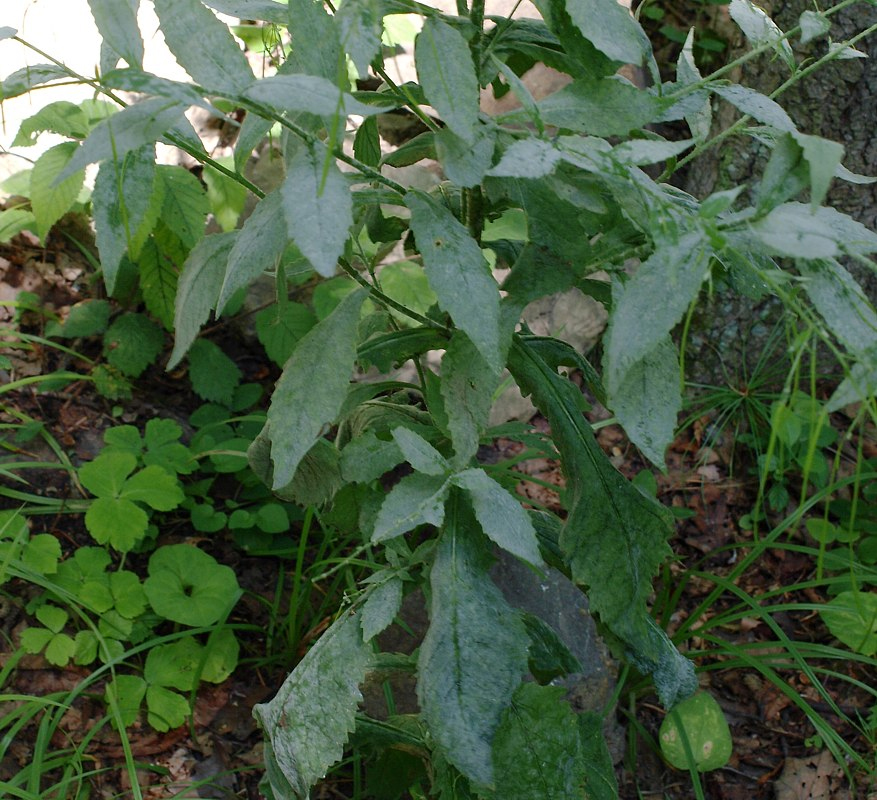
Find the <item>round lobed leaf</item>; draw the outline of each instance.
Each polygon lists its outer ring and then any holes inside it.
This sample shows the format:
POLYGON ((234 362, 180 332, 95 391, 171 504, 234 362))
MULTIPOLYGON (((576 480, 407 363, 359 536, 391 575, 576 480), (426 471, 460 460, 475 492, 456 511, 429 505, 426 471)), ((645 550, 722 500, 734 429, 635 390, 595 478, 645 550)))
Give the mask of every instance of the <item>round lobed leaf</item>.
POLYGON ((664 719, 659 732, 660 745, 663 755, 671 765, 679 769, 689 769, 689 760, 685 745, 685 739, 697 770, 703 772, 722 768, 728 761, 732 752, 732 741, 729 727, 721 707, 711 695, 705 692, 698 692, 675 706, 664 719))

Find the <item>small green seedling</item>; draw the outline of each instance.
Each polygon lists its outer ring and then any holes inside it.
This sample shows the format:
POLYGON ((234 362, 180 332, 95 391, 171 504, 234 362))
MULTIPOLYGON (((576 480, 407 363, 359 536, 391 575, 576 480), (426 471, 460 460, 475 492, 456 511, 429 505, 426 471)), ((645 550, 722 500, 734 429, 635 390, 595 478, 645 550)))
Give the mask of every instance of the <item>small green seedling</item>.
POLYGON ((670 764, 679 769, 689 769, 693 765, 700 773, 722 768, 728 761, 732 752, 732 741, 730 731, 722 709, 712 696, 705 692, 699 692, 676 705, 667 715, 660 728, 659 736, 661 751, 670 764))

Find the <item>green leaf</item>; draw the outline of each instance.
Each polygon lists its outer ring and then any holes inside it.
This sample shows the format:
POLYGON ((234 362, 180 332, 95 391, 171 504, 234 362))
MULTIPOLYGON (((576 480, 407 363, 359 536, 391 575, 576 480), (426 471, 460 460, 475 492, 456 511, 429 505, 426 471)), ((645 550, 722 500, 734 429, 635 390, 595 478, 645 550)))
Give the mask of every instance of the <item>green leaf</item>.
POLYGON ((31 173, 30 198, 39 236, 44 241, 50 229, 73 205, 83 185, 85 174, 83 169, 74 173, 60 182, 55 181, 78 149, 78 145, 73 142, 64 142, 45 151, 37 160, 31 173))
POLYGON ((20 639, 21 645, 26 653, 36 654, 42 651, 51 641, 55 635, 53 632, 45 628, 33 627, 28 627, 21 632, 20 639))
POLYGON ((841 164, 844 152, 843 145, 823 138, 794 132, 792 136, 802 149, 803 155, 809 166, 811 193, 811 210, 816 210, 826 197, 831 181, 841 164))
POLYGON ((491 787, 494 783, 491 743, 503 713, 527 668, 527 637, 520 618, 508 605, 488 575, 488 557, 463 503, 453 499, 449 503, 447 522, 438 543, 430 576, 432 595, 430 607, 430 626, 421 647, 418 662, 418 698, 423 717, 432 737, 448 760, 477 785, 491 787))
POLYGON ((814 211, 809 206, 799 203, 784 203, 751 225, 751 229, 770 254, 807 259, 832 258, 844 252, 854 255, 864 255, 877 251, 877 235, 860 223, 832 208, 820 207, 814 211))
POLYGON ((359 290, 344 298, 332 314, 313 328, 298 342, 276 386, 268 413, 271 441, 271 457, 274 463, 274 489, 283 487, 292 480, 299 462, 322 434, 325 427, 334 421, 344 402, 356 353, 356 338, 361 306, 366 296, 365 291, 359 290))
POLYGON ((603 718, 596 713, 587 712, 576 715, 584 753, 584 760, 588 767, 585 775, 584 790, 589 800, 617 800, 618 794, 614 760, 608 749, 606 739, 603 732, 603 718))
POLYGON ((582 672, 584 668, 551 626, 535 615, 522 612, 521 617, 526 629, 530 641, 528 649, 528 666, 535 679, 543 686, 558 677, 582 672))
MULTIPOLYGON (((343 29, 355 35, 351 28, 352 20, 339 25, 347 14, 354 14, 354 8, 350 8, 339 21, 329 14, 320 0, 288 0, 288 29, 296 43, 283 66, 289 64, 291 71, 298 73, 304 72, 338 82, 340 65, 345 61, 341 48, 338 30, 343 29)), ((376 45, 371 55, 377 51, 376 45)), ((369 61, 371 56, 365 56, 369 61)))
POLYGON ((617 78, 605 78, 596 80, 588 78, 576 80, 538 103, 539 113, 545 124, 601 137, 624 135, 635 129, 642 128, 657 117, 665 106, 666 102, 617 78))
POLYGON ((435 133, 434 138, 437 157, 448 180, 463 187, 473 187, 479 185, 491 166, 496 138, 494 130, 479 125, 474 130, 472 136, 468 141, 447 128, 443 128, 435 133))
POLYGON ((440 526, 444 518, 445 504, 449 489, 449 483, 446 477, 414 473, 401 479, 386 496, 375 521, 371 540, 375 543, 393 538, 424 524, 440 526))
POLYGON ((245 56, 226 25, 218 20, 215 15, 196 0, 155 0, 154 4, 167 45, 179 63, 197 84, 222 92, 241 93, 255 80, 245 56))
POLYGON ((289 234, 317 272, 325 277, 331 277, 335 272, 338 258, 342 255, 350 226, 353 222, 351 197, 347 181, 322 145, 311 144, 301 147, 289 165, 286 179, 280 189, 289 234))
POLYGON ((61 632, 69 619, 69 614, 64 610, 55 606, 47 605, 43 605, 38 608, 35 613, 37 619, 51 631, 55 633, 61 632))
POLYGON ((346 445, 341 453, 341 470, 345 481, 367 483, 375 480, 404 460, 401 450, 394 440, 387 441, 378 438, 372 430, 367 430, 346 445))
POLYGON ((147 599, 139 578, 135 573, 127 570, 122 570, 109 574, 109 585, 113 597, 115 610, 123 617, 130 619, 134 619, 143 613, 147 606, 147 599))
POLYGON ((257 81, 244 93, 246 97, 270 107, 295 112, 305 112, 327 118, 344 117, 354 114, 367 117, 381 112, 381 109, 361 103, 343 91, 330 79, 308 74, 279 74, 257 81))
POLYGON ((877 349, 877 313, 862 288, 841 264, 833 260, 802 260, 798 268, 805 279, 804 287, 811 301, 835 337, 852 353, 863 359, 868 359, 868 350, 877 349))
POLYGON ((549 421, 568 481, 568 515, 559 543, 576 582, 587 587, 592 610, 627 645, 628 655, 641 671, 652 674, 661 701, 668 707, 697 687, 692 664, 679 653, 647 612, 646 601, 651 591, 652 578, 661 562, 671 553, 666 541, 670 531, 670 513, 656 502, 645 497, 613 467, 595 441, 591 428, 579 410, 580 389, 558 375, 554 366, 543 361, 523 338, 514 338, 508 366, 523 392, 532 395, 535 403, 549 421))
POLYGON ((497 165, 492 167, 487 174, 494 177, 509 177, 534 179, 542 177, 551 173, 562 159, 562 154, 556 149, 552 143, 546 140, 529 137, 525 139, 517 140, 506 149, 497 165))
POLYGON ((222 13, 244 20, 259 20, 285 26, 289 20, 289 10, 285 4, 268 0, 204 0, 204 4, 222 13))
POLYGON ((32 229, 36 228, 36 220, 32 213, 19 208, 10 208, 0 211, 0 243, 6 243, 23 230, 32 229))
POLYGON ((831 27, 831 22, 827 17, 820 13, 810 10, 806 10, 801 13, 799 20, 799 24, 801 29, 801 44, 806 44, 809 42, 821 37, 829 32, 831 27))
POLYGON ((869 657, 877 653, 877 595, 870 592, 848 590, 841 592, 820 610, 820 615, 832 634, 853 651, 869 657))
POLYGON ((610 397, 620 397, 624 383, 630 370, 647 356, 681 319, 691 302, 697 295, 708 270, 709 252, 700 232, 692 232, 681 236, 676 243, 660 245, 648 259, 640 265, 633 277, 625 284, 613 286, 613 300, 605 346, 606 369, 605 374, 606 386, 610 397))
POLYGON ((481 250, 462 224, 456 220, 449 210, 424 193, 412 191, 406 195, 405 202, 411 212, 411 228, 416 238, 417 246, 423 257, 429 282, 441 305, 451 316, 455 323, 470 339, 491 367, 498 372, 503 365, 499 307, 500 297, 498 287, 490 272, 481 250))
POLYGON ((164 185, 164 199, 161 215, 162 220, 187 248, 193 248, 203 237, 209 205, 206 193, 198 179, 183 167, 160 165, 157 169, 157 177, 164 185))
POLYGON ((727 764, 732 754, 733 745, 730 730, 722 709, 713 697, 707 692, 699 692, 676 705, 664 719, 660 727, 659 738, 662 753, 673 767, 686 770, 694 766, 698 771, 703 772, 719 769, 727 764))
POLYGON ((651 462, 660 468, 664 468, 664 453, 674 438, 678 415, 682 408, 682 400, 680 386, 680 370, 676 347, 670 336, 663 336, 649 353, 627 370, 619 386, 609 398, 609 406, 615 414, 632 441, 651 462))
POLYGON ((47 335, 56 338, 74 338, 87 337, 102 333, 106 330, 109 321, 110 305, 107 300, 84 300, 71 306, 68 316, 62 325, 55 327, 47 326, 47 335))
POLYGON ((776 53, 782 58, 793 72, 796 68, 794 54, 788 41, 782 31, 764 11, 749 0, 731 0, 729 9, 731 17, 741 29, 747 39, 753 47, 760 47, 764 45, 771 45, 776 53))
POLYGON ((467 336, 460 332, 454 332, 443 359, 440 390, 455 455, 453 463, 456 468, 466 467, 477 452, 480 436, 487 426, 494 393, 500 384, 500 374, 489 366, 467 336))
POLYGON ((147 709, 147 721, 156 731, 163 732, 182 726, 190 712, 189 705, 185 698, 175 692, 160 686, 148 686, 145 693, 147 709))
POLYGON ((517 688, 510 706, 505 710, 493 741, 493 762, 498 794, 504 800, 580 800, 587 768, 576 716, 564 698, 565 690, 561 687, 547 687, 525 682, 517 688))
POLYGON ((286 246, 288 238, 287 227, 281 203, 282 199, 279 190, 269 194, 258 203, 253 213, 245 222, 241 230, 237 235, 228 257, 217 308, 222 309, 237 291, 248 285, 264 271, 276 266, 286 246))
MULTIPOLYGON (((223 231, 228 232, 233 231, 236 227, 243 211, 248 194, 247 188, 237 181, 220 172, 209 165, 205 165, 203 179, 207 187, 207 197, 215 219, 223 231)), ((232 167, 232 159, 229 157, 216 159, 225 166, 232 167)))
POLYGON ((198 339, 189 349, 189 375, 194 391, 204 400, 230 405, 233 399, 234 391, 241 379, 241 372, 235 363, 214 342, 204 339, 198 339))
POLYGON ((171 369, 178 364, 196 338, 201 325, 206 322, 216 305, 224 281, 226 260, 239 234, 228 233, 204 237, 192 251, 186 261, 179 279, 175 302, 175 337, 174 346, 167 368, 171 369))
POLYGON ((415 432, 405 427, 396 427, 391 434, 404 457, 416 471, 433 476, 444 475, 449 470, 449 465, 445 458, 430 444, 415 432))
POLYGON ((683 140, 675 141, 638 139, 626 141, 614 147, 612 153, 612 158, 624 164, 637 165, 647 165, 665 161, 678 155, 693 146, 693 140, 683 140))
POLYGON ((129 106, 114 114, 97 125, 80 147, 60 176, 60 181, 92 163, 109 159, 119 160, 128 153, 160 139, 164 133, 182 122, 185 108, 181 103, 161 98, 150 98, 129 106))
POLYGON ((60 542, 53 534, 37 534, 31 536, 24 549, 21 556, 22 563, 43 575, 51 575, 56 572, 58 563, 61 558, 60 542))
POLYGON ((377 119, 370 117, 363 120, 357 129, 353 142, 354 155, 359 161, 374 168, 379 166, 382 154, 377 119))
POLYGON ((76 645, 72 637, 62 633, 53 636, 46 647, 45 652, 46 660, 51 664, 60 667, 65 667, 76 653, 76 645))
POLYGON ((629 63, 641 66, 651 55, 651 47, 648 37, 626 7, 613 0, 567 0, 566 9, 570 17, 585 38, 589 41, 601 52, 613 61, 629 63))
POLYGON ((391 576, 371 589, 361 610, 361 622, 363 638, 366 643, 384 630, 392 623, 399 611, 402 602, 403 582, 399 577, 391 576))
POLYGON ((111 324, 104 337, 104 349, 108 362, 128 376, 136 378, 157 358, 164 345, 164 337, 161 329, 144 315, 131 313, 126 313, 119 317, 111 324))
POLYGON ((214 624, 228 611, 231 603, 235 601, 240 591, 234 571, 229 567, 218 564, 212 556, 193 546, 185 544, 160 546, 150 557, 148 567, 149 577, 145 580, 143 588, 154 611, 163 618, 186 625, 198 627, 214 624))
MULTIPOLYGON (((381 269, 379 277, 381 290, 393 299, 405 306, 424 315, 428 313, 430 307, 436 303, 437 299, 428 282, 425 271, 422 266, 413 262, 404 260, 392 262, 381 269)), ((408 326, 412 324, 411 318, 390 308, 390 312, 400 324, 408 326)))
MULTIPOLYGON (((381 40, 384 5, 380 0, 346 0, 334 17, 340 29, 341 44, 350 57, 361 77, 368 72, 369 64, 379 51, 381 40)), ((327 77, 337 80, 338 60, 334 69, 327 77)))
POLYGON ((203 648, 193 637, 184 637, 169 644, 154 646, 149 650, 144 667, 143 675, 148 684, 173 688, 183 691, 189 691, 194 687, 196 674, 202 658, 203 648))
POLYGON ((108 45, 132 67, 142 67, 144 48, 137 21, 137 6, 130 3, 117 0, 87 0, 103 42, 108 45))
POLYGON ((776 102, 764 95, 748 87, 736 84, 722 87, 711 87, 714 92, 746 114, 762 123, 773 127, 780 131, 792 133, 796 131, 796 126, 785 110, 776 102))
POLYGON ((98 497, 118 497, 127 478, 135 469, 137 462, 137 458, 133 453, 108 450, 102 453, 92 461, 82 465, 79 470, 79 480, 88 491, 98 497))
POLYGON ((120 552, 130 552, 146 533, 148 525, 148 516, 144 510, 131 501, 106 497, 98 497, 89 507, 85 517, 86 526, 93 538, 100 544, 109 544, 120 552))
POLYGON ((138 250, 135 240, 142 229, 152 230, 158 209, 153 209, 153 193, 163 191, 155 188, 155 145, 150 143, 133 150, 119 159, 110 158, 101 164, 95 182, 92 201, 97 243, 101 258, 101 265, 108 293, 113 294, 122 256, 128 251, 138 250))
POLYGON ((269 358, 281 367, 287 362, 298 341, 318 322, 312 311, 302 304, 293 302, 286 302, 272 305, 256 314, 255 321, 257 335, 269 358))
POLYGON ((126 480, 119 497, 145 504, 156 510, 163 511, 169 511, 180 505, 184 498, 183 493, 175 477, 162 466, 152 465, 144 468, 126 480))
MULTIPOLYGON (((702 78, 694 57, 694 46, 695 30, 693 27, 689 32, 677 61, 677 82, 683 86, 689 86, 700 82, 702 78)), ((708 95, 704 95, 699 104, 685 114, 685 118, 695 142, 701 143, 709 138, 712 125, 712 106, 708 95)))
POLYGON ((238 664, 240 645, 233 631, 229 628, 225 627, 212 631, 206 645, 206 655, 201 676, 203 680, 215 683, 222 683, 232 674, 238 664))
MULTIPOLYGON (((85 139, 91 127, 89 117, 82 106, 66 101, 56 101, 45 106, 35 114, 25 119, 21 124, 12 145, 17 146, 30 146, 36 144, 39 134, 43 132, 51 132, 70 139, 85 139)), ((106 104, 108 115, 117 109, 106 104)))
POLYGON ((157 246, 154 239, 149 239, 145 244, 137 262, 140 279, 140 286, 146 306, 150 313, 162 322, 166 330, 173 331, 174 310, 178 276, 174 263, 157 246))
POLYGON ((253 713, 260 724, 270 746, 266 753, 269 780, 277 797, 293 797, 305 800, 312 785, 324 775, 329 766, 341 758, 349 733, 354 727, 356 710, 362 698, 358 687, 371 663, 372 647, 363 641, 358 617, 347 612, 337 620, 300 662, 271 701, 254 707, 253 713))
POLYGON ((437 15, 427 19, 415 42, 415 61, 419 80, 428 101, 453 133, 469 143, 474 141, 479 111, 479 85, 468 44, 459 31, 444 22, 437 15))
MULTIPOLYGON (((69 78, 69 72, 63 67, 51 64, 37 64, 22 68, 12 73, 0 82, 0 100, 8 99, 25 94, 35 87, 56 80, 69 78)), ((4 31, 12 31, 12 28, 3 28, 4 31)))
POLYGON ((470 497, 478 523, 486 535, 498 545, 510 553, 538 568, 544 566, 540 553, 535 530, 521 503, 498 483, 488 476, 484 470, 476 468, 454 475, 452 479, 453 484, 465 490, 470 497))
MULTIPOLYGON (((105 701, 111 710, 115 707, 119 712, 122 724, 125 728, 133 724, 137 719, 142 701, 146 693, 147 685, 143 679, 134 675, 118 675, 106 685, 104 695, 105 701)), ((113 717, 114 725, 116 724, 115 717, 113 717)))

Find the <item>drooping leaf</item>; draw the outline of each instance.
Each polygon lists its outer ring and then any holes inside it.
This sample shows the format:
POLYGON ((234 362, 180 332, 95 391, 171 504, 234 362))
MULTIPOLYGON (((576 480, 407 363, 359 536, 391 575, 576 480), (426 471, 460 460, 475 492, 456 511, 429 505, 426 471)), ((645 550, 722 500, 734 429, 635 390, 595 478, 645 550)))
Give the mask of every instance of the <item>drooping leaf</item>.
POLYGON ((372 647, 364 642, 358 617, 347 612, 328 629, 286 680, 271 702, 255 705, 253 712, 266 735, 270 747, 266 749, 267 773, 276 797, 307 799, 311 785, 324 776, 327 768, 340 759, 349 734, 354 728, 356 709, 362 698, 358 686, 363 679, 372 659, 372 647))
POLYGON ((535 531, 529 517, 519 501, 488 475, 483 469, 475 468, 454 475, 452 479, 453 484, 464 490, 471 500, 476 519, 486 535, 498 545, 510 553, 538 568, 544 566, 540 553, 535 531))
POLYGON ((438 543, 430 577, 432 592, 429 629, 421 646, 418 662, 418 698, 424 719, 432 737, 448 760, 477 785, 491 787, 496 783, 491 750, 494 734, 526 669, 527 659, 527 636, 519 617, 508 605, 489 577, 486 552, 465 503, 452 499, 449 503, 447 521, 438 543))
POLYGON ((585 762, 576 716, 564 698, 565 690, 561 687, 540 686, 532 683, 523 683, 516 690, 511 704, 504 712, 493 742, 493 762, 498 795, 506 800, 579 800, 582 796, 582 785, 589 765, 585 762))
POLYGON ((92 15, 102 39, 106 43, 132 67, 142 67, 144 48, 137 21, 136 7, 129 2, 121 2, 117 0, 88 0, 92 15))
POLYGON ((290 482, 301 459, 321 435, 325 427, 334 421, 344 402, 356 352, 356 338, 361 306, 366 294, 360 290, 345 297, 332 314, 309 331, 297 344, 277 384, 268 413, 272 439, 271 456, 274 463, 274 488, 282 487, 290 482))
POLYGON ((424 193, 412 191, 406 195, 405 202, 411 212, 411 227, 424 260, 428 280, 441 305, 451 316, 455 323, 470 339, 490 366, 498 372, 503 362, 500 330, 499 291, 480 249, 461 223, 446 208, 424 193))
POLYGON ((332 81, 315 75, 295 74, 278 74, 258 81, 245 92, 245 96, 270 107, 296 112, 306 112, 324 117, 331 117, 338 115, 343 118, 351 114, 368 116, 379 113, 380 109, 360 103, 350 95, 341 91, 332 81))
POLYGON ((122 257, 128 249, 134 250, 133 239, 149 217, 155 181, 155 146, 150 143, 131 151, 120 160, 110 159, 101 164, 96 178, 92 201, 97 243, 101 257, 101 265, 108 293, 113 294, 122 257))
POLYGON ((82 144, 61 175, 59 181, 92 163, 109 159, 120 159, 129 152, 159 140, 164 133, 182 123, 185 106, 176 101, 159 98, 149 98, 117 112, 97 125, 82 144))
POLYGON ((415 59, 419 80, 427 99, 450 129, 463 140, 472 142, 478 120, 479 104, 479 85, 468 44, 461 33, 436 17, 429 17, 415 41, 415 59))
POLYGON ((653 577, 660 563, 669 555, 670 514, 657 503, 645 497, 613 467, 595 441, 591 428, 579 409, 579 389, 556 373, 555 366, 545 362, 521 337, 514 338, 508 366, 523 392, 528 393, 548 420, 568 478, 568 515, 559 543, 576 582, 587 587, 591 608, 626 645, 628 655, 641 670, 652 675, 662 702, 668 707, 697 688, 692 664, 680 654, 648 614, 646 604, 653 577))
POLYGON ((164 185, 164 199, 161 215, 162 220, 187 248, 192 248, 203 238, 207 215, 210 209, 206 193, 198 179, 189 171, 181 167, 161 165, 157 168, 157 177, 164 185))
POLYGON ((568 0, 566 7, 568 14, 585 38, 589 41, 602 53, 614 61, 635 64, 641 66, 651 54, 651 47, 648 37, 626 7, 613 0, 568 0))
POLYGON ((480 435, 487 427, 494 394, 500 383, 500 373, 490 367, 466 335, 460 332, 454 332, 443 359, 440 389, 447 421, 447 425, 454 448, 454 467, 461 468, 467 466, 478 449, 480 435))
POLYGON ((35 114, 25 119, 21 124, 12 143, 14 147, 35 145, 41 132, 53 132, 70 139, 84 139, 87 135, 90 128, 86 114, 81 107, 68 101, 56 101, 42 108, 35 114))
MULTIPOLYGON (((379 51, 381 40, 384 5, 382 0, 348 0, 341 7, 336 15, 336 21, 340 29, 341 46, 348 53, 360 76, 366 75, 369 65, 379 51)), ((330 77, 337 75, 337 66, 335 72, 330 77)))
POLYGON ((698 231, 682 235, 676 243, 659 246, 627 283, 613 288, 612 310, 606 337, 605 354, 606 363, 605 382, 610 397, 618 397, 628 371, 654 349, 655 343, 665 337, 680 320, 691 302, 697 295, 707 271, 709 259, 707 246, 698 231))
POLYGON ((678 357, 675 345, 669 336, 664 336, 647 355, 630 367, 615 392, 609 398, 609 404, 632 441, 652 463, 660 468, 664 468, 664 453, 674 438, 678 416, 682 408, 678 357))
POLYGON ((173 330, 174 311, 176 291, 178 283, 178 275, 175 265, 165 253, 161 251, 153 240, 148 240, 145 245, 137 262, 140 275, 140 285, 146 307, 153 316, 160 320, 167 330, 173 330))
POLYGON ((254 81, 254 77, 243 52, 233 38, 227 26, 218 20, 215 15, 197 0, 155 0, 154 4, 167 45, 179 63, 198 84, 225 92, 240 93, 254 81))
POLYGON ((376 518, 371 540, 376 543, 393 538, 424 524, 439 526, 443 522, 445 511, 445 503, 449 489, 449 482, 446 477, 415 473, 401 479, 386 496, 376 518))
POLYGON ((399 611, 402 600, 403 581, 398 576, 391 576, 371 589, 361 611, 361 623, 364 641, 368 642, 391 624, 399 611))
POLYGON ((168 365, 168 369, 175 367, 184 356, 195 339, 201 326, 209 317, 217 302, 225 274, 225 263, 237 237, 236 233, 223 233, 204 237, 192 251, 187 259, 180 277, 175 302, 175 335, 174 346, 168 365))
POLYGON ((320 275, 331 277, 335 272, 338 258, 342 255, 352 220, 352 200, 347 182, 331 157, 327 162, 327 154, 323 145, 308 145, 301 147, 289 165, 286 178, 280 190, 289 235, 320 275))
POLYGON ((748 87, 740 85, 732 85, 720 87, 711 87, 714 92, 746 114, 764 124, 769 125, 783 132, 796 132, 796 126, 785 110, 778 103, 764 95, 748 87))
POLYGON ((749 0, 731 0, 729 10, 732 18, 742 30, 747 39, 753 47, 760 47, 766 45, 771 45, 775 52, 782 58, 793 72, 796 67, 795 59, 791 46, 782 31, 764 10, 749 0))
POLYGON ((222 309, 233 295, 240 289, 248 285, 267 269, 274 267, 284 250, 288 239, 287 227, 281 203, 281 193, 276 191, 267 195, 257 206, 236 237, 234 245, 228 257, 217 308, 222 309))
POLYGON ((37 225, 37 232, 43 242, 51 228, 73 205, 82 187, 85 176, 84 170, 77 171, 60 182, 55 181, 79 148, 75 142, 64 142, 45 151, 37 160, 31 173, 30 199, 33 212, 37 225))
POLYGON ((189 375, 194 391, 204 400, 230 405, 233 398, 234 391, 240 382, 241 372, 235 363, 212 341, 205 339, 197 339, 189 349, 189 375))

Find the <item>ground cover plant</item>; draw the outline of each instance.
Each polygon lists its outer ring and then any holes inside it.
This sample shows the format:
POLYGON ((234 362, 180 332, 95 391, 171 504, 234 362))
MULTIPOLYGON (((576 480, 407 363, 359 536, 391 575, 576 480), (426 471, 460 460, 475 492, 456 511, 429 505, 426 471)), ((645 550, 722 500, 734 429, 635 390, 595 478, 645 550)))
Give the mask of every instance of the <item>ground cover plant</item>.
MULTIPOLYGON (((91 670, 75 690, 33 706, 10 694, 4 746, 38 718, 41 759, 5 782, 12 797, 88 796, 88 737, 47 756, 63 710, 87 690, 104 710, 98 729, 116 727, 135 797, 144 795, 126 730, 142 719, 158 732, 181 727, 191 716, 200 684, 225 682, 240 660, 236 607, 246 597, 236 573, 197 545, 223 542, 246 554, 283 556, 295 575, 290 596, 252 593, 297 664, 282 685, 253 710, 264 735, 264 796, 302 799, 339 762, 352 776, 351 797, 617 797, 620 790, 599 713, 576 714, 553 679, 578 667, 558 636, 511 607, 490 576, 498 548, 537 571, 558 569, 585 592, 604 639, 624 665, 617 695, 630 699, 633 760, 639 699, 654 691, 664 714, 654 751, 690 774, 689 792, 705 797, 701 773, 721 768, 732 755, 726 717, 697 677, 733 665, 754 668, 810 721, 819 740, 852 779, 866 782, 874 759, 826 720, 828 711, 874 744, 873 717, 838 707, 826 684, 843 680, 874 703, 865 675, 875 654, 873 471, 864 454, 877 370, 877 313, 847 266, 872 271, 877 234, 824 203, 831 180, 869 181, 843 168, 843 147, 802 131, 775 100, 730 81, 734 64, 702 77, 688 38, 671 84, 662 81, 647 38, 635 18, 612 0, 539 0, 540 21, 487 16, 480 0, 448 14, 410 0, 349 0, 337 9, 311 0, 154 0, 167 45, 192 78, 187 84, 144 72, 135 7, 91 1, 104 42, 99 75, 81 77, 55 62, 23 69, 0 84, 6 98, 70 76, 94 87, 101 100, 48 106, 22 125, 22 142, 49 130, 68 139, 40 156, 19 193, 25 201, 0 213, 4 238, 27 229, 44 240, 64 214, 79 207, 91 212, 102 291, 62 319, 41 319, 38 332, 9 331, 14 349, 51 349, 79 367, 10 382, 0 393, 88 378, 120 414, 148 369, 184 370, 204 404, 184 420, 109 427, 91 458, 75 465, 32 415, 9 422, 13 449, 39 437, 61 458, 81 500, 42 499, 21 476, 45 462, 7 466, 9 509, 0 520, 0 579, 26 584, 29 620, 14 651, 91 670), (664 470, 684 402, 676 330, 714 287, 782 301, 790 367, 763 408, 746 420, 759 488, 747 520, 752 538, 729 571, 671 570, 673 510, 658 501, 655 478, 627 479, 606 455, 586 414, 596 402, 607 408, 645 461, 664 470), (490 427, 490 406, 508 380, 530 397, 551 431, 539 446, 563 464, 562 508, 522 502, 507 464, 482 458, 482 448, 501 436, 535 442, 526 426, 490 427), (609 312, 598 365, 560 338, 534 335, 520 320, 527 304, 573 287, 593 297, 609 312), (254 315, 257 339, 279 371, 265 410, 256 386, 203 328, 235 315, 248 288, 268 274, 275 300, 254 315), (705 198, 688 196, 668 180, 732 133, 770 151, 764 173, 705 198), (791 590, 788 584, 757 596, 739 583, 762 556, 786 551, 805 555, 816 576, 796 583, 829 601, 763 605, 791 590), (385 22, 407 12, 424 18, 414 44, 417 82, 396 83, 383 67, 385 22), (361 686, 400 673, 415 676, 418 713, 371 719, 361 709, 361 686), (381 653, 377 643, 415 590, 425 597, 429 627, 414 654, 381 653), (259 78, 215 10, 262 23, 277 73, 259 78), (183 112, 193 106, 240 130, 230 161, 209 155, 183 112), (31 532, 26 519, 61 511, 80 514, 88 544, 64 554, 55 536, 31 532), (794 641, 771 614, 805 610, 818 615, 841 646, 794 641), (271 134, 278 144, 279 186, 264 189, 243 174, 252 151, 271 134), (537 102, 519 76, 537 61, 570 76, 567 86, 537 102), (402 109, 425 129, 390 152, 380 145, 380 120, 402 109), (429 191, 405 186, 389 169, 435 160, 446 179, 429 191), (843 470, 830 415, 855 408, 844 437, 859 444, 853 471, 843 470), (204 166, 204 184, 185 168, 156 163, 156 142, 172 143, 204 166), (774 639, 748 647, 724 640, 723 628, 755 619, 774 639), (696 580, 712 584, 687 621, 673 614, 682 590, 696 580), (520 107, 495 117, 480 112, 479 91, 514 94, 520 107), (729 103, 743 115, 728 130, 711 130, 712 104, 729 103), (363 763, 377 775, 405 777, 364 789, 358 776, 363 763), (830 385, 816 376, 826 352, 843 376, 830 385), (626 63, 643 71, 645 88, 615 74, 626 63), (684 123, 686 138, 664 139, 655 126, 684 123), (803 673, 813 695, 802 695, 783 672, 803 673), (83 194, 86 166, 99 165, 90 197, 83 194), (328 607, 309 587, 332 580, 328 607), (183 525, 191 541, 169 541, 167 531, 183 525), (802 525, 810 537, 803 545, 786 537, 802 525), (258 201, 238 228, 247 195, 258 201)), ((828 47, 832 16, 855 0, 803 15, 797 28, 783 32, 750 0, 734 0, 729 11, 752 47, 737 63, 769 52, 788 65, 790 85, 852 49, 871 29, 828 47), (825 38, 824 56, 798 64, 789 42, 825 38)), ((19 296, 13 312, 40 318, 40 308, 19 296)))

